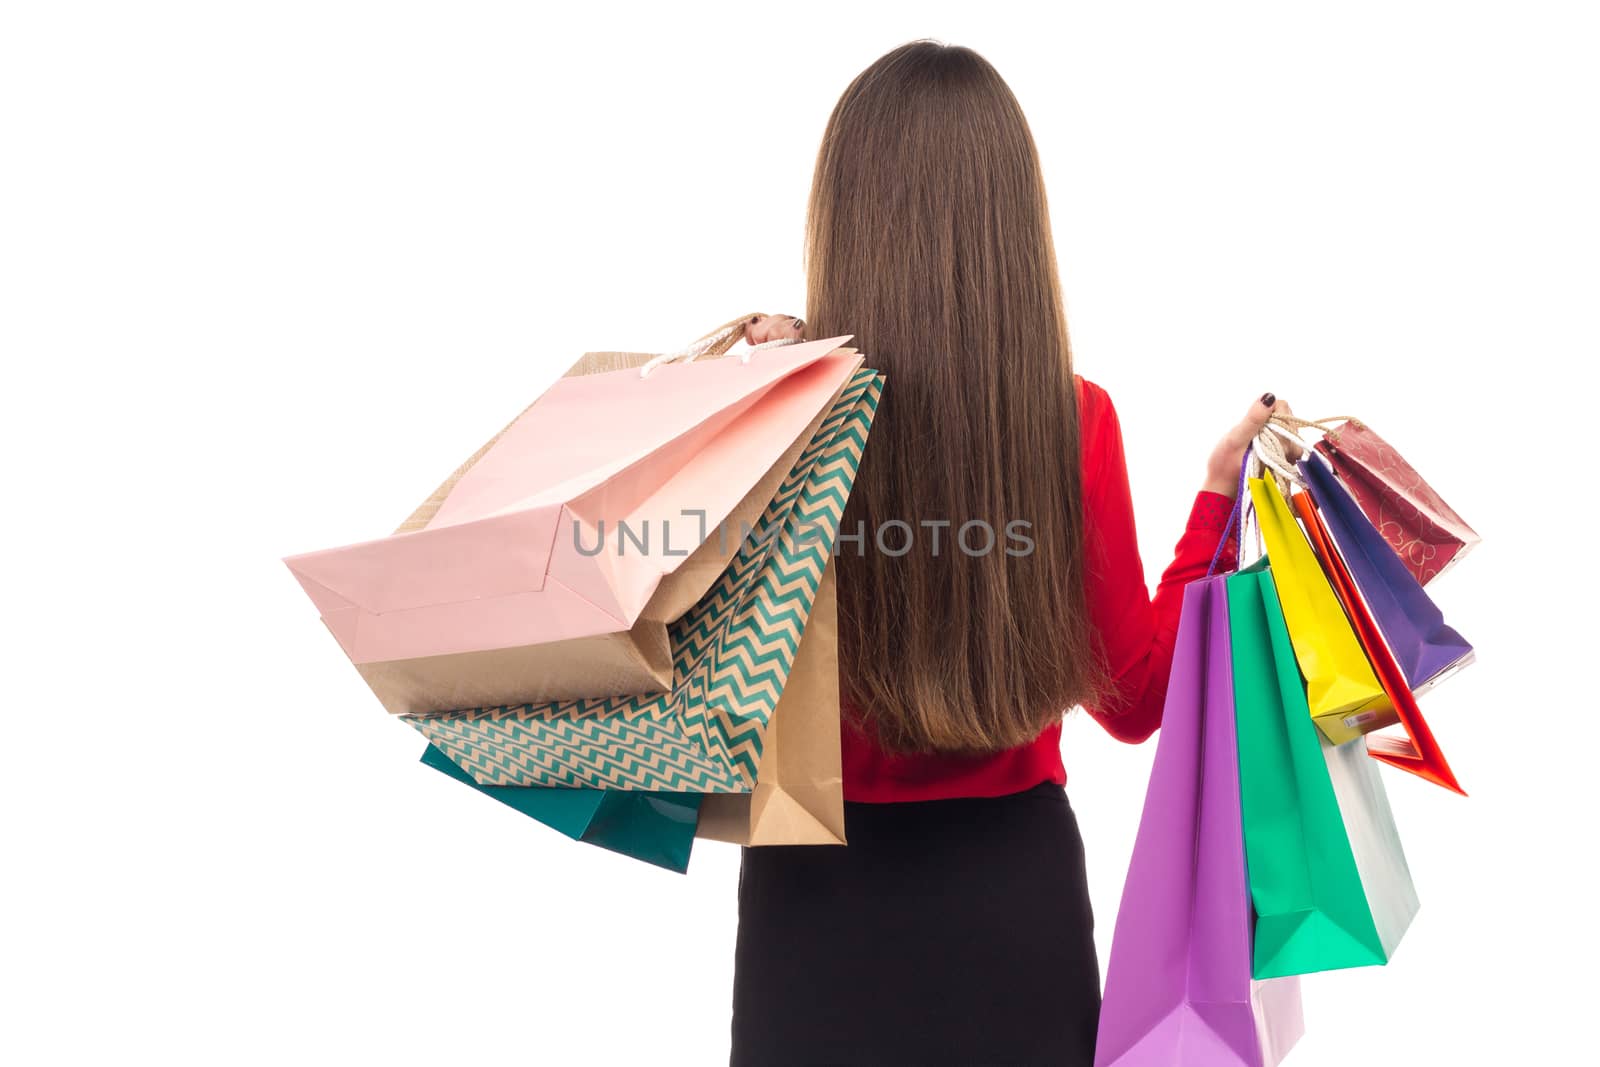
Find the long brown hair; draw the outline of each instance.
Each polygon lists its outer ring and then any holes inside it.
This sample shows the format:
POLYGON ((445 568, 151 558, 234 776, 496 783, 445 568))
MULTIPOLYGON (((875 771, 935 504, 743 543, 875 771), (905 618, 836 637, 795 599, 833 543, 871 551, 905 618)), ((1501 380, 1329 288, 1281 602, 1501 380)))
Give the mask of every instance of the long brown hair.
POLYGON ((1085 535, 1080 508, 1079 422, 1071 354, 1038 152, 1018 101, 994 68, 971 49, 918 39, 892 50, 859 74, 836 103, 818 155, 806 218, 807 335, 853 335, 852 345, 886 376, 884 392, 837 544, 841 684, 889 751, 989 752, 1030 741, 1072 706, 1100 699, 1106 683, 1084 600, 1085 535))

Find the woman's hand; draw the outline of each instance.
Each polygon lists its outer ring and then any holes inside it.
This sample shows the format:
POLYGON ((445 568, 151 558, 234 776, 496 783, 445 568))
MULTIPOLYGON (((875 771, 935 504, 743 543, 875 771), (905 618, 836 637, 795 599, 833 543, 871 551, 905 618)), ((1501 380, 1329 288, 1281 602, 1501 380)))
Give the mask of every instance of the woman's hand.
MULTIPOLYGON (((1205 490, 1222 494, 1234 499, 1237 494, 1240 470, 1246 449, 1263 430, 1272 415, 1278 413, 1293 414, 1287 401, 1277 398, 1270 391, 1252 402, 1244 417, 1219 440, 1208 461, 1205 490)), ((1280 438, 1291 463, 1298 461, 1303 454, 1303 448, 1285 438, 1280 438)))
POLYGON ((745 339, 751 346, 775 340, 792 338, 799 339, 803 337, 804 321, 790 315, 770 315, 753 319, 745 325, 745 339))

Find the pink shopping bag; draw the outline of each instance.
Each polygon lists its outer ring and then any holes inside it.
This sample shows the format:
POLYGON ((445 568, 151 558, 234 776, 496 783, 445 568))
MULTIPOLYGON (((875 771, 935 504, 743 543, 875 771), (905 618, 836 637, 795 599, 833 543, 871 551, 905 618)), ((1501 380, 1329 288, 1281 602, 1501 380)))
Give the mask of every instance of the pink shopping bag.
POLYGON ((843 336, 697 361, 661 362, 649 354, 596 353, 585 356, 455 474, 391 536, 285 558, 341 646, 388 710, 398 714, 662 691, 672 683, 666 625, 693 605, 719 575, 861 360, 843 336))

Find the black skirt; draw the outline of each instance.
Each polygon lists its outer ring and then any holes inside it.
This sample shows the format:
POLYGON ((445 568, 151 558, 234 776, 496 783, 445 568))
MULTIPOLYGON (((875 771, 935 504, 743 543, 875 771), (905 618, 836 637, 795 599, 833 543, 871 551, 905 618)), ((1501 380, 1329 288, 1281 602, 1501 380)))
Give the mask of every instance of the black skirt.
POLYGON ((877 804, 845 803, 846 846, 772 846, 743 849, 739 886, 732 1029, 731 1067, 906 1067, 1036 1065, 1091 1067, 1101 996, 1082 841, 1063 787, 1049 782, 1010 796, 877 804))

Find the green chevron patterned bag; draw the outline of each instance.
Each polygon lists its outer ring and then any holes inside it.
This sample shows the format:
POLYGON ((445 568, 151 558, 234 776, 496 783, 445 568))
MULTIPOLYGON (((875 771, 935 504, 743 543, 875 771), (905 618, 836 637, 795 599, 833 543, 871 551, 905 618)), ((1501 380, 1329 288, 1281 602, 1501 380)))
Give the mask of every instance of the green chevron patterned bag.
POLYGON ((881 393, 883 377, 863 367, 853 374, 754 528, 707 595, 670 627, 674 686, 666 693, 469 709, 402 716, 480 787, 546 787, 704 794, 750 794, 755 787, 768 725, 786 684, 832 554, 832 546, 881 393))

